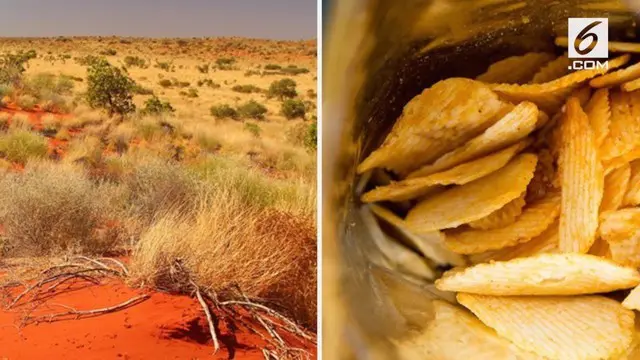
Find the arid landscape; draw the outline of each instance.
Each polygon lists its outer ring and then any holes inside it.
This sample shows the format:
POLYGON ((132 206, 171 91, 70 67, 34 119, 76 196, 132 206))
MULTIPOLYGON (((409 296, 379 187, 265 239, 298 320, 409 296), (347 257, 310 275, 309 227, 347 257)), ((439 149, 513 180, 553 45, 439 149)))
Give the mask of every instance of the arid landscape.
POLYGON ((50 38, 0 38, 0 339, 0 359, 69 358, 96 359, 310 359, 316 357, 316 91, 316 41, 277 41, 236 38, 157 39, 112 37, 58 37, 50 38))

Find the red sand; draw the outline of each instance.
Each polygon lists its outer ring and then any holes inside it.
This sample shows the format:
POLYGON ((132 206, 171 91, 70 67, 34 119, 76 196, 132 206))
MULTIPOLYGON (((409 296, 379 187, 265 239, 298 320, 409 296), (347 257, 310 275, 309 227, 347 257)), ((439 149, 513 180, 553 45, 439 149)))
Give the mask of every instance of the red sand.
MULTIPOLYGON (((36 323, 19 328, 25 312, 30 309, 30 304, 17 307, 11 312, 0 310, 0 359, 110 359, 264 359, 261 349, 265 344, 264 340, 237 322, 235 328, 220 317, 219 330, 221 350, 213 356, 213 348, 204 314, 197 301, 185 296, 178 296, 161 293, 151 293, 151 297, 143 302, 118 312, 88 318, 36 323)), ((75 283, 72 289, 67 289, 44 301, 32 315, 66 312, 66 308, 55 305, 60 303, 82 311, 117 305, 144 292, 134 290, 116 280, 100 285, 75 283)), ((286 335, 285 339, 294 343, 293 347, 303 347, 315 357, 315 345, 286 335)))

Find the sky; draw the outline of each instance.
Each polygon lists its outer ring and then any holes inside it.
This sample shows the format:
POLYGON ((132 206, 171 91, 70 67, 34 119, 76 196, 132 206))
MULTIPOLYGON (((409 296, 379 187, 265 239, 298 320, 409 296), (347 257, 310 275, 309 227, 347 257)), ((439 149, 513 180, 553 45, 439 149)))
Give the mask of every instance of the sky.
POLYGON ((233 36, 289 40, 316 39, 317 7, 316 0, 0 0, 0 37, 96 36, 176 37, 233 36))

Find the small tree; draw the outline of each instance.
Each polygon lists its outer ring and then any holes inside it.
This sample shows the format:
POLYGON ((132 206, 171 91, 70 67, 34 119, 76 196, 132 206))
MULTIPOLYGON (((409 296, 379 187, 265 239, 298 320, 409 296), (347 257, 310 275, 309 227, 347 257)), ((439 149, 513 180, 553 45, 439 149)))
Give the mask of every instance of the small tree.
POLYGON ((142 114, 149 115, 158 115, 167 113, 170 114, 175 112, 175 110, 172 106, 168 101, 163 102, 158 98, 154 96, 145 102, 145 107, 141 110, 142 114))
POLYGON ((259 103, 254 100, 251 100, 238 107, 238 112, 242 118, 251 118, 255 119, 260 120, 264 119, 264 116, 267 112, 267 108, 263 105, 259 103))
POLYGON ((302 100, 294 99, 286 99, 282 104, 281 109, 281 113, 288 119, 301 118, 305 119, 306 110, 306 106, 302 100))
POLYGON ((267 95, 270 99, 271 98, 275 97, 281 100, 288 98, 293 98, 297 96, 296 86, 297 86, 296 82, 288 77, 284 79, 278 80, 271 83, 267 95))
POLYGON ((135 111, 135 107, 132 93, 136 84, 129 76, 120 69, 111 65, 106 60, 102 59, 92 64, 88 69, 87 86, 87 99, 89 104, 93 107, 98 107, 106 109, 111 116, 115 114, 124 115, 135 111))

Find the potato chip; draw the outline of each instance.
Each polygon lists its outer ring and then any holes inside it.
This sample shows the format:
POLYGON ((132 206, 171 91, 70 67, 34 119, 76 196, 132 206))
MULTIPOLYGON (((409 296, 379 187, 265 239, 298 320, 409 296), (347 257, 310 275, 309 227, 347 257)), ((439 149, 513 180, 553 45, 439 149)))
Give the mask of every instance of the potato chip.
POLYGON ((425 257, 431 260, 437 265, 443 265, 464 266, 467 262, 463 257, 450 251, 444 244, 445 237, 441 232, 437 231, 416 235, 410 231, 404 221, 388 209, 373 204, 369 206, 372 212, 381 219, 395 228, 402 234, 408 245, 416 249, 425 257))
POLYGON ((630 92, 640 89, 640 79, 636 79, 624 83, 620 86, 623 91, 630 92))
POLYGON ((464 185, 454 187, 426 199, 410 210, 406 218, 406 223, 410 230, 418 234, 454 227, 482 218, 499 209, 522 194, 533 175, 537 160, 536 156, 532 154, 521 154, 504 167, 486 176, 464 185))
POLYGON ((493 124, 504 110, 506 105, 483 83, 465 78, 452 78, 438 82, 415 97, 405 106, 402 114, 380 148, 371 153, 358 167, 358 174, 377 167, 383 167, 399 173, 405 173, 432 161, 449 151, 461 145, 493 124))
POLYGON ((589 85, 595 88, 601 88, 615 86, 620 85, 624 83, 629 81, 638 79, 640 76, 640 62, 630 66, 622 69, 599 76, 590 80, 589 85))
POLYGON ((625 187, 622 203, 621 206, 633 206, 640 205, 640 160, 636 160, 631 162, 629 166, 630 179, 625 187))
MULTIPOLYGON (((604 185, 604 189, 602 201, 600 207, 600 212, 616 210, 622 206, 629 183, 631 175, 631 168, 627 163, 627 165, 619 168, 606 175, 604 185)), ((640 176, 637 180, 640 181, 640 176)))
POLYGON ((551 359, 607 359, 621 354, 631 345, 634 334, 634 313, 623 307, 616 301, 602 296, 571 296, 527 297, 495 296, 479 295, 460 293, 457 297, 460 304, 468 308, 484 323, 495 330, 501 336, 523 349, 551 359))
POLYGON ((582 110, 576 98, 569 98, 566 107, 566 113, 561 129, 561 137, 563 142, 560 155, 559 163, 562 191, 562 200, 559 235, 559 249, 563 252, 577 252, 586 253, 593 244, 598 226, 599 209, 603 193, 604 183, 603 169, 599 160, 593 134, 587 116, 582 110))
POLYGON ((637 148, 627 152, 620 156, 603 162, 603 166, 605 169, 605 174, 609 174, 610 172, 623 166, 635 160, 640 159, 640 148, 637 148))
POLYGON ((608 244, 606 240, 605 240, 600 237, 598 237, 594 242, 594 243, 588 253, 588 254, 597 256, 609 259, 611 259, 611 252, 608 244))
MULTIPOLYGON (((636 43, 625 42, 609 41, 608 46, 609 51, 613 52, 628 53, 640 53, 640 44, 636 43)), ((557 37, 555 40, 555 45, 563 47, 568 47, 568 37, 557 37)), ((612 11, 612 7, 605 5, 608 11, 612 11)), ((614 4, 618 6, 622 5, 618 2, 614 4)))
POLYGON ((439 300, 433 300, 435 319, 429 322, 427 327, 416 336, 402 341, 395 341, 402 355, 400 358, 408 360, 421 359, 453 360, 466 359, 507 359, 530 360, 542 360, 539 356, 522 350, 504 338, 497 335, 495 331, 484 324, 464 308, 439 300))
POLYGON ((537 84, 549 82, 555 80, 568 74, 569 72, 569 66, 571 65, 571 61, 565 53, 564 55, 557 57, 555 60, 551 61, 541 68, 533 77, 531 83, 537 84))
POLYGON ((469 226, 474 229, 481 230, 489 230, 504 227, 515 222, 518 216, 522 215, 522 210, 525 205, 525 194, 522 194, 520 197, 515 199, 496 211, 485 217, 475 221, 470 222, 469 226))
POLYGON ((529 241, 513 246, 504 248, 499 250, 489 251, 477 254, 473 254, 469 256, 469 260, 474 264, 485 262, 492 260, 497 261, 507 261, 512 259, 533 256, 537 254, 550 253, 558 253, 558 221, 556 220, 552 225, 547 228, 544 232, 529 241))
POLYGON ((494 63, 490 65, 486 72, 476 77, 476 80, 488 83, 525 83, 529 81, 538 70, 539 68, 553 59, 553 55, 548 53, 541 53, 531 52, 521 56, 512 56, 494 63))
POLYGON ((615 211, 606 212, 600 215, 600 220, 599 233, 603 238, 609 242, 615 241, 631 237, 635 233, 637 229, 640 229, 640 208, 629 208, 615 211))
POLYGON ((625 266, 636 267, 634 268, 640 267, 640 232, 636 230, 633 235, 626 237, 617 237, 619 236, 610 237, 611 240, 607 240, 610 254, 609 255, 612 260, 621 265, 625 266))
POLYGON ((473 254, 508 247, 527 242, 544 232, 557 217, 560 209, 560 196, 557 194, 549 194, 544 198, 536 202, 525 208, 523 213, 519 216, 515 222, 505 227, 489 230, 454 230, 446 233, 446 239, 445 243, 448 248, 457 253, 464 254, 473 254))
POLYGON ((558 176, 555 164, 555 160, 549 149, 542 148, 538 153, 538 163, 532 180, 527 188, 526 196, 526 200, 528 203, 543 199, 547 194, 558 191, 559 187, 557 178, 558 176))
POLYGON ((596 146, 600 147, 601 146, 609 131, 609 127, 611 115, 611 110, 609 100, 609 89, 597 89, 584 109, 588 117, 595 136, 596 146))
POLYGON ((602 69, 580 70, 549 82, 538 84, 515 85, 511 84, 503 84, 491 85, 491 88, 503 98, 509 101, 516 103, 523 101, 530 101, 536 104, 547 113, 555 113, 564 103, 567 98, 575 88, 585 81, 611 70, 622 66, 628 62, 630 58, 629 54, 610 60, 608 69, 602 69))
POLYGON ((613 92, 611 95, 611 110, 612 112, 608 135, 604 140, 599 152, 602 160, 606 162, 614 158, 622 156, 626 153, 630 152, 637 148, 640 143, 640 124, 637 120, 640 116, 640 92, 613 92))
POLYGON ((424 177, 402 180, 404 181, 394 182, 389 185, 376 188, 364 194, 360 199, 366 203, 382 201, 403 201, 419 197, 427 194, 435 187, 454 184, 458 185, 462 185, 487 175, 506 165, 514 156, 528 145, 529 141, 521 141, 521 142, 511 146, 503 150, 484 157, 455 167, 449 170, 424 177))
POLYGON ((624 300, 621 305, 627 308, 627 309, 634 310, 639 310, 640 312, 640 285, 632 290, 624 300))
POLYGON ((483 133, 468 142, 462 146, 444 155, 438 159, 431 165, 427 165, 408 175, 408 178, 414 178, 421 177, 442 171, 463 163, 488 154, 492 152, 513 144, 523 139, 534 130, 538 119, 539 112, 537 108, 533 103, 527 102, 522 102, 506 115, 483 133))
POLYGON ((501 296, 526 295, 576 295, 602 293, 631 288, 640 284, 640 273, 633 268, 621 266, 607 259, 588 254, 568 253, 560 253, 556 254, 546 253, 536 255, 531 257, 519 258, 507 261, 497 261, 464 268, 458 268, 445 272, 443 276, 435 282, 436 288, 443 291, 449 291, 501 296))

